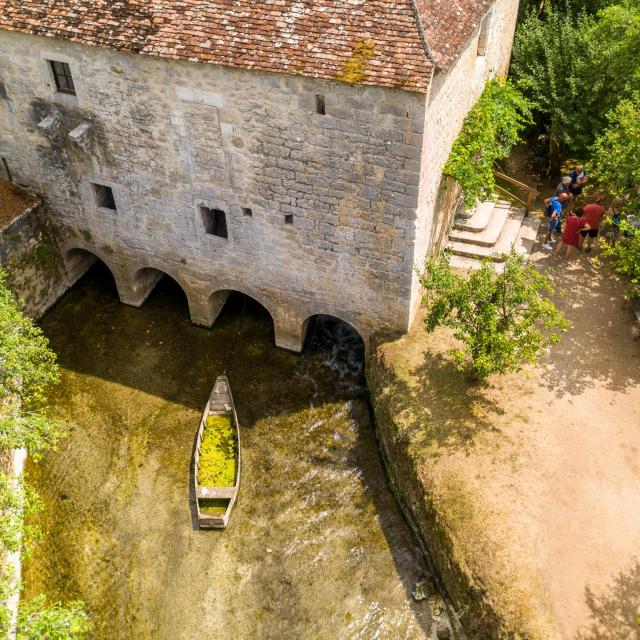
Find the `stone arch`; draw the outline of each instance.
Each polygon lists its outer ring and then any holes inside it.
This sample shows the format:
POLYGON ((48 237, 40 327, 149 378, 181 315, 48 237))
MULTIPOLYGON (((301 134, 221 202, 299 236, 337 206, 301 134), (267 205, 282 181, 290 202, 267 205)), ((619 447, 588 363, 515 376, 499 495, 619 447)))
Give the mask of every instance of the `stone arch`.
POLYGON ((148 265, 137 267, 129 281, 126 303, 139 308, 149 296, 160 281, 167 276, 176 282, 182 290, 187 300, 191 313, 191 288, 182 278, 175 275, 164 268, 148 265))
POLYGON ((367 330, 360 327, 353 321, 335 313, 331 313, 321 311, 307 315, 301 323, 301 346, 304 346, 308 331, 309 325, 314 318, 325 317, 338 321, 347 326, 355 332, 362 342, 365 352, 368 352, 369 340, 369 333, 367 330))
POLYGON ((109 270, 113 276, 120 299, 122 299, 123 281, 122 275, 119 270, 112 265, 110 260, 100 250, 82 245, 70 245, 65 247, 62 253, 67 277, 70 286, 75 284, 89 269, 98 260, 104 264, 109 270))
POLYGON ((230 294, 236 292, 244 295, 252 299, 263 307, 271 317, 275 329, 276 322, 273 305, 270 301, 266 303, 264 296, 247 287, 232 284, 222 287, 220 284, 214 291, 209 294, 206 304, 206 310, 210 319, 210 326, 214 323, 224 307, 230 294))

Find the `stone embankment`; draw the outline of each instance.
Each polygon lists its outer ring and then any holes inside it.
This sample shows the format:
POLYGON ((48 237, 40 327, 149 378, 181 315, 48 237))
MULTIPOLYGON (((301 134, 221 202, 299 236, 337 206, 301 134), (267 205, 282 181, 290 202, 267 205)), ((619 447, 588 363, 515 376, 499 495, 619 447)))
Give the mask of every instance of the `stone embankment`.
POLYGON ((35 318, 40 318, 60 297, 68 288, 69 284, 65 272, 62 258, 56 238, 56 233, 46 215, 46 205, 38 198, 10 182, 0 180, 0 263, 7 273, 8 284, 13 292, 24 301, 25 312, 35 318))
MULTIPOLYGON (((419 318, 408 335, 394 341, 373 343, 368 364, 368 379, 380 446, 394 492, 405 514, 424 546, 434 574, 449 597, 455 611, 453 615, 469 638, 476 640, 493 640, 513 637, 540 640, 558 639, 548 612, 548 607, 535 584, 529 588, 527 581, 535 582, 526 561, 519 564, 508 545, 503 544, 509 524, 497 519, 468 479, 458 456, 472 455, 474 438, 485 438, 466 423, 464 413, 467 408, 472 422, 477 418, 466 404, 463 375, 455 372, 440 355, 425 358, 429 339, 419 318), (459 407, 456 400, 457 395, 463 398, 459 407)), ((439 335, 436 342, 446 342, 447 336, 439 335)))

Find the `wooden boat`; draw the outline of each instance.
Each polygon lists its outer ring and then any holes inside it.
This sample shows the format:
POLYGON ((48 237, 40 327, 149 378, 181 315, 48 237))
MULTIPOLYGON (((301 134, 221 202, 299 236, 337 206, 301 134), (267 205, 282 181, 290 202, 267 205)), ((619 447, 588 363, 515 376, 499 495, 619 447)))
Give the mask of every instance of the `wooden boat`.
POLYGON ((221 529, 227 526, 231 512, 236 501, 239 488, 241 463, 240 454, 240 437, 236 412, 228 380, 224 374, 217 378, 202 416, 197 435, 194 456, 194 480, 199 528, 212 529, 221 529), (213 470, 211 463, 220 460, 224 463, 213 470), (229 486, 218 486, 220 481, 229 486))

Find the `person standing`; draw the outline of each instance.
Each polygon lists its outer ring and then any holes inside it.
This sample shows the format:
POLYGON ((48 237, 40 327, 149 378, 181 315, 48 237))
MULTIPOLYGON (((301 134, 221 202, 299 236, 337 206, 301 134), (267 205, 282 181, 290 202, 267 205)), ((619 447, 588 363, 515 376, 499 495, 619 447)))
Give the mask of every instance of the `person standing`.
POLYGON ((570 187, 570 191, 572 195, 576 198, 582 194, 583 188, 589 183, 589 179, 583 166, 577 166, 570 174, 571 182, 570 187))
POLYGON ((567 218, 562 238, 555 249, 554 256, 558 255, 563 247, 566 247, 565 259, 569 259, 572 254, 574 248, 579 246, 580 230, 590 230, 590 225, 583 219, 584 209, 579 208, 567 218))
POLYGON ((545 200, 545 210, 548 220, 548 225, 543 246, 544 250, 552 250, 552 234, 561 232, 562 213, 570 199, 570 195, 565 192, 556 197, 552 197, 545 200))
POLYGON ((607 210, 600 203, 602 198, 600 194, 593 195, 593 202, 588 204, 584 208, 584 214, 583 218, 591 228, 587 229, 583 229, 580 233, 582 242, 585 252, 590 252, 594 239, 598 237, 601 222, 607 210))
POLYGON ((569 176, 564 176, 561 181, 557 186, 554 193, 554 196, 557 197, 562 193, 566 193, 571 194, 571 188, 572 178, 569 176))

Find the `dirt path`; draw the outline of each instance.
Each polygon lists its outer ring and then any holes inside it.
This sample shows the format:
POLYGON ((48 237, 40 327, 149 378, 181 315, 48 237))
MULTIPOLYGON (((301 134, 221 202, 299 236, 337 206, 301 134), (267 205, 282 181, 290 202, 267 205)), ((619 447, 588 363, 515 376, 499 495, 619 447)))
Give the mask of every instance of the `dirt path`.
POLYGON ((559 289, 567 296, 557 301, 575 326, 553 350, 544 369, 536 370, 536 389, 523 408, 521 399, 513 398, 504 409, 521 412, 526 408, 540 453, 534 482, 527 493, 536 514, 531 524, 541 541, 548 541, 539 549, 537 561, 545 578, 554 612, 564 637, 571 638, 580 630, 579 638, 640 638, 640 627, 637 621, 640 604, 640 573, 637 569, 640 550, 640 343, 633 340, 634 318, 629 308, 622 305, 623 286, 605 267, 595 264, 593 254, 581 254, 571 261, 557 261, 537 253, 534 258, 539 265, 549 265, 559 289), (612 595, 612 606, 598 607, 598 599, 612 595), (635 567, 635 578, 628 579, 625 574, 635 567), (617 622, 625 610, 627 625, 617 622))

